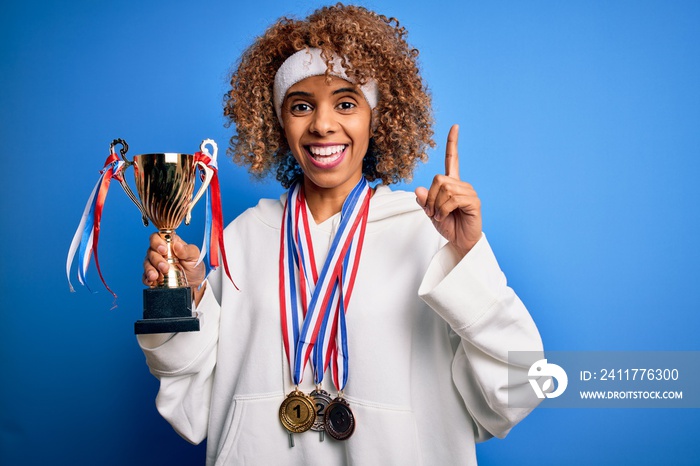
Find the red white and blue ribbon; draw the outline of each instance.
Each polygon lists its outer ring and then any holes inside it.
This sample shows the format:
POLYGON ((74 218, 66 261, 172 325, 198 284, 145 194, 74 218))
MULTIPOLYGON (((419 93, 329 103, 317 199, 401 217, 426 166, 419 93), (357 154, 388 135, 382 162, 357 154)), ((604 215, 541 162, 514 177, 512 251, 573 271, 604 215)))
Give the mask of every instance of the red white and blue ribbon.
POLYGON ((220 257, 227 275, 236 289, 238 289, 233 280, 230 273, 224 245, 224 229, 221 198, 217 161, 205 152, 198 152, 194 155, 196 163, 202 163, 213 171, 212 177, 206 192, 206 212, 204 237, 202 246, 197 264, 204 262, 208 274, 220 266, 220 257), (208 256, 209 261, 203 261, 208 256))
POLYGON ((339 391, 342 391, 347 383, 348 375, 348 342, 346 322, 346 315, 348 306, 354 287, 366 229, 366 220, 361 223, 358 240, 352 244, 357 246, 351 247, 346 256, 343 265, 341 295, 339 301, 339 308, 332 331, 328 340, 327 360, 323 362, 327 365, 332 361, 331 372, 332 380, 339 391))
POLYGON ((70 269, 77 252, 78 258, 78 268, 77 273, 79 282, 87 287, 86 276, 91 257, 94 256, 96 267, 100 278, 106 289, 116 298, 116 294, 108 286, 101 272, 98 256, 98 245, 102 212, 112 177, 122 182, 125 162, 118 157, 113 151, 106 160, 99 179, 92 192, 85 207, 80 223, 74 235, 67 258, 66 271, 71 293, 75 291, 70 280, 70 269))
POLYGON ((283 340, 293 382, 296 386, 301 382, 306 364, 314 350, 313 363, 316 383, 320 383, 332 356, 341 359, 339 375, 336 385, 341 391, 347 381, 347 335, 344 316, 352 291, 367 220, 371 190, 363 177, 345 201, 341 211, 339 226, 333 238, 321 272, 317 275, 306 211, 306 205, 301 183, 297 183, 290 188, 285 206, 285 214, 282 224, 280 245, 280 304, 283 340))
POLYGON ((338 293, 333 294, 331 306, 325 318, 312 354, 312 364, 314 368, 315 384, 322 384, 325 372, 331 363, 331 376, 336 387, 342 391, 347 382, 348 374, 348 344, 346 322, 346 314, 349 301, 353 291, 363 244, 367 218, 363 218, 359 226, 359 230, 355 232, 353 241, 349 246, 342 263, 342 268, 338 279, 342 286, 337 286, 338 293))

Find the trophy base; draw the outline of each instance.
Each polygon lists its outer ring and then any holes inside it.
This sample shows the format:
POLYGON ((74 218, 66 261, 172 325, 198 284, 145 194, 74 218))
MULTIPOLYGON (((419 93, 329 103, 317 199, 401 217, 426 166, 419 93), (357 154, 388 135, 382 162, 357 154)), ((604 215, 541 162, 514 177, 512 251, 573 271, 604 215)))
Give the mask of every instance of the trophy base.
POLYGON ((136 322, 134 326, 135 334, 171 333, 201 330, 198 318, 192 316, 192 291, 188 286, 178 288, 152 288, 143 290, 143 319, 136 322))
POLYGON ((173 333, 181 332, 198 331, 200 330, 200 323, 198 318, 194 317, 190 317, 188 318, 173 318, 147 319, 136 321, 134 325, 135 334, 173 333))

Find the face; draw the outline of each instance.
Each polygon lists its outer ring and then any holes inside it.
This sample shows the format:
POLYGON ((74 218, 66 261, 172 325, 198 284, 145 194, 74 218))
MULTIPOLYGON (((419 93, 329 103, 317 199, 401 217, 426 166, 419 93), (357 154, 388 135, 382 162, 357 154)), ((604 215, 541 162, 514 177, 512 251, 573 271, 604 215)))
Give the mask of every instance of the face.
POLYGON ((307 78, 292 86, 287 92, 282 107, 282 120, 287 141, 295 158, 304 172, 306 189, 331 190, 347 195, 359 181, 362 175, 362 162, 368 148, 370 135, 371 110, 361 91, 354 85, 344 79, 333 77, 329 85, 325 76, 315 76, 307 78))

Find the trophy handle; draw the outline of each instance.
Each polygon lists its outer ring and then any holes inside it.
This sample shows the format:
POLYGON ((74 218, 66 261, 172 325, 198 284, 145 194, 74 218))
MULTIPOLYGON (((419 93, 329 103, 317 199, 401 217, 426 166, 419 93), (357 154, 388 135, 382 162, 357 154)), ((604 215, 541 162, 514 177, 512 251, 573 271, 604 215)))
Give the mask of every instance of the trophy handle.
POLYGON ((211 158, 214 165, 216 165, 218 152, 218 146, 214 140, 210 139, 204 139, 200 145, 200 151, 205 154, 211 158), (210 145, 213 153, 210 153, 209 149, 205 146, 210 145))
MULTIPOLYGON (((142 215, 142 221, 144 226, 148 226, 148 218, 144 208, 127 183, 125 177, 121 175, 118 180, 126 194, 139 209, 142 215)), ((125 163, 124 172, 130 166, 134 164, 134 163, 126 158, 126 153, 128 150, 128 144, 122 139, 114 139, 110 145, 110 153, 112 153, 117 144, 121 145, 120 154, 125 163)))
MULTIPOLYGON (((185 220, 185 224, 189 225, 191 218, 191 212, 195 205, 202 196, 208 187, 214 175, 214 170, 199 160, 195 165, 198 165, 204 176, 198 192, 188 206, 185 220)), ((205 139, 200 145, 200 151, 211 158, 213 166, 216 166, 218 151, 218 147, 215 141, 211 139, 205 139), (213 148, 211 153, 207 147, 208 144, 213 148)))

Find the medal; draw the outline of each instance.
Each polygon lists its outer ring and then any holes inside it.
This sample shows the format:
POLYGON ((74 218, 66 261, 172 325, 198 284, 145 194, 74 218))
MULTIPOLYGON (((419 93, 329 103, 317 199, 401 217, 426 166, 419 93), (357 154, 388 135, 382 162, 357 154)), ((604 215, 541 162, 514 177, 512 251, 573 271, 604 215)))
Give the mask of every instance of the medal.
POLYGON ((316 417, 311 429, 311 430, 319 432, 320 437, 319 441, 324 441, 325 428, 324 425, 324 417, 326 408, 331 402, 331 397, 329 393, 319 387, 311 392, 309 396, 314 400, 316 411, 316 417))
POLYGON ((326 408, 323 422, 326 432, 333 438, 337 440, 347 440, 354 432, 356 423, 353 413, 345 399, 340 396, 332 401, 326 408))
POLYGON ((312 427, 316 418, 316 413, 314 401, 311 397, 296 389, 290 392, 280 406, 279 413, 280 420, 286 429, 291 433, 302 433, 312 427))
POLYGON ((298 386, 301 382, 306 364, 311 358, 317 388, 310 397, 296 389, 288 395, 280 407, 279 419, 290 434, 290 446, 294 446, 292 433, 300 433, 312 428, 320 433, 320 441, 324 439, 324 432, 332 428, 334 439, 346 439, 354 432, 355 421, 347 402, 338 397, 333 416, 329 418, 327 410, 333 403, 328 393, 319 388, 325 371, 334 360, 333 379, 341 393, 347 381, 348 353, 345 314, 355 281, 368 217, 371 189, 363 177, 349 194, 342 207, 339 224, 320 274, 316 268, 303 187, 298 181, 290 188, 285 205, 280 238, 279 279, 279 291, 282 337, 293 384, 298 386))
POLYGON ((289 433, 290 447, 294 447, 293 433, 302 433, 310 429, 316 419, 316 414, 315 405, 312 398, 297 389, 293 390, 295 391, 290 392, 280 406, 279 413, 279 418, 284 427, 289 433))

